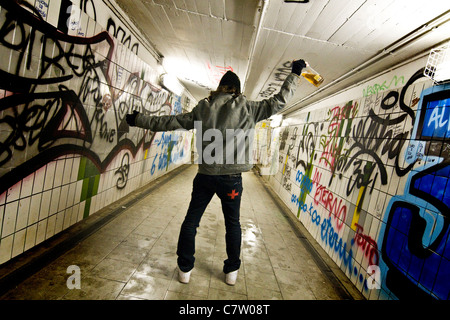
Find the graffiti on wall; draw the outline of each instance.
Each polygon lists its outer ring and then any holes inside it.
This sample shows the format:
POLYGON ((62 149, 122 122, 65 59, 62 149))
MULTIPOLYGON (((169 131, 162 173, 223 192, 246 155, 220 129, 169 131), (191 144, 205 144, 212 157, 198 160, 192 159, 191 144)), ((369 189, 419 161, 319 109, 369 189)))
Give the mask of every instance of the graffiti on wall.
POLYGON ((381 92, 388 90, 392 87, 396 87, 400 84, 404 85, 404 78, 403 76, 397 77, 399 76, 395 75, 390 79, 390 81, 386 80, 381 83, 376 83, 372 85, 367 85, 367 86, 363 91, 363 97, 367 97, 367 96, 375 94, 375 95, 381 92))
MULTIPOLYGON (((135 40, 130 31, 128 31, 114 18, 116 17, 101 15, 97 15, 97 11, 104 11, 106 8, 97 8, 93 0, 82 0, 78 6, 72 4, 71 0, 61 0, 60 17, 58 26, 58 30, 67 33, 70 31, 75 31, 76 35, 85 36, 85 29, 82 22, 82 13, 84 13, 95 21, 99 21, 100 17, 107 19, 105 25, 106 31, 108 32, 123 45, 133 52, 137 55, 139 52, 139 42, 135 40)), ((39 11, 44 19, 47 13, 48 4, 45 0, 41 0, 35 6, 39 11)))
POLYGON ((292 61, 287 61, 283 63, 281 67, 277 68, 271 80, 264 89, 260 91, 258 96, 262 98, 268 98, 277 92, 278 92, 282 84, 286 78, 291 72, 292 68, 292 61))
MULTIPOLYGON (((178 104, 177 111, 181 110, 180 101, 166 91, 157 88, 145 80, 142 74, 129 72, 124 69, 118 69, 112 60, 116 44, 110 34, 105 31, 91 37, 80 37, 64 34, 40 19, 39 11, 30 6, 31 12, 14 2, 2 2, 2 24, 0 28, 0 39, 1 49, 6 56, 11 56, 10 68, 0 69, 0 87, 4 90, 0 100, 0 109, 3 113, 0 123, 2 134, 0 144, 0 166, 9 169, 2 172, 0 177, 1 185, 0 193, 50 161, 64 154, 78 154, 89 158, 101 173, 121 150, 127 149, 133 157, 141 146, 146 149, 150 146, 154 133, 130 129, 125 121, 125 115, 132 110, 158 115, 171 113, 178 104), (97 54, 103 52, 104 56, 97 54)), ((117 188, 122 188, 126 182, 126 167, 130 160, 130 154, 124 160, 118 174, 117 188)))
POLYGON ((92 0, 81 1, 78 8, 69 0, 57 2, 36 1, 34 6, 24 1, 0 0, 0 53, 4 58, 0 60, 0 200, 0 216, 2 220, 0 258, 1 264, 95 212, 190 158, 191 136, 188 132, 157 133, 128 126, 124 117, 134 110, 150 115, 169 115, 187 111, 191 101, 186 97, 176 96, 152 84, 157 77, 154 70, 137 56, 139 46, 113 17, 102 14, 104 28, 95 20, 97 9, 92 0), (33 206, 21 205, 33 201, 33 206))
POLYGON ((450 223, 450 156, 448 140, 450 136, 450 86, 440 86, 423 90, 417 112, 417 117, 406 156, 406 160, 411 163, 417 163, 417 168, 409 172, 405 188, 391 199, 386 209, 383 228, 379 235, 382 245, 383 268, 385 275, 386 286, 400 298, 409 299, 413 298, 418 299, 437 298, 443 300, 450 300, 450 245, 449 241, 450 223))
POLYGON ((380 269, 380 292, 374 296, 401 298, 421 297, 443 299, 450 299, 450 246, 447 242, 450 232, 448 215, 450 203, 450 148, 447 142, 450 137, 450 87, 424 89, 423 70, 418 70, 408 80, 395 76, 381 86, 368 88, 362 98, 318 112, 303 114, 303 125, 286 127, 281 131, 280 157, 279 182, 284 189, 289 185, 291 199, 285 199, 299 219, 354 282, 368 296, 373 287, 368 281, 374 266, 380 269), (389 87, 404 83, 404 87, 388 91, 389 87))

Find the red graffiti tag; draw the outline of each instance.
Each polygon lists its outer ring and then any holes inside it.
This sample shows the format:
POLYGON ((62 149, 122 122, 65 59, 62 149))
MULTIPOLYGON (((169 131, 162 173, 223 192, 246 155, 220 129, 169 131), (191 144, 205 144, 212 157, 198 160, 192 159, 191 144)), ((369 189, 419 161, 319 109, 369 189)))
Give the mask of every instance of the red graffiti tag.
POLYGON ((378 247, 376 241, 369 236, 364 234, 363 235, 364 228, 360 225, 356 223, 355 224, 356 228, 356 233, 354 239, 354 240, 358 247, 359 247, 363 250, 365 257, 369 259, 369 265, 378 265, 379 257, 378 251, 378 247))
POLYGON ((333 215, 335 219, 337 229, 340 230, 344 223, 346 217, 347 209, 345 202, 342 198, 335 197, 333 193, 324 186, 317 183, 316 191, 314 197, 314 201, 315 205, 321 204, 329 211, 329 215, 333 215))

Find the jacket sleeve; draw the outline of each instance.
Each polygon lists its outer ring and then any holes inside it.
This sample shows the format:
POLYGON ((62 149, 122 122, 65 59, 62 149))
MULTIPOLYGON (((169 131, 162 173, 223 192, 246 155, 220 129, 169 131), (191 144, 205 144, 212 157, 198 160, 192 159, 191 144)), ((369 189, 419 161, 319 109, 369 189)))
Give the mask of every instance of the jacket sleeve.
POLYGON ((189 130, 194 128, 195 114, 194 109, 191 111, 186 113, 175 115, 155 116, 151 116, 140 114, 136 117, 136 126, 141 128, 148 129, 155 132, 162 131, 170 131, 178 129, 184 129, 189 130))
POLYGON ((294 94, 298 84, 299 76, 291 72, 287 77, 283 83, 279 92, 270 98, 259 101, 249 101, 249 109, 250 113, 254 116, 256 122, 266 119, 284 108, 289 100, 291 99, 294 94))

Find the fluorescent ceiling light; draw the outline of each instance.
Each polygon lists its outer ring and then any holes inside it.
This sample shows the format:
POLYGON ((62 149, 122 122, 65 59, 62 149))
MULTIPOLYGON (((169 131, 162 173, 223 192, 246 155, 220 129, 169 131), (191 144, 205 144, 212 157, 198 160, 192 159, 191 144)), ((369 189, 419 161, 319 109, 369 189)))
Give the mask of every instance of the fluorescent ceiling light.
POLYGON ((166 74, 161 75, 161 85, 168 90, 172 92, 176 95, 181 96, 184 90, 184 88, 175 76, 166 73, 166 74))
POLYGON ((283 119, 283 115, 279 114, 274 114, 276 115, 272 115, 269 119, 271 121, 270 124, 271 127, 278 127, 280 126, 283 119))

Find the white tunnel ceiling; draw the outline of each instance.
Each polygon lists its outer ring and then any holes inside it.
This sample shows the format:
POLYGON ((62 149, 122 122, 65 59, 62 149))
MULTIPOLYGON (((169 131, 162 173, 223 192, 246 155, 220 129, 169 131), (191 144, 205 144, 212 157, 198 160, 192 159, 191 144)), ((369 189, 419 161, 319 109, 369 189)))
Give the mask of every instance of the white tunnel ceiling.
POLYGON ((215 89, 222 74, 227 70, 233 70, 241 79, 245 79, 248 63, 248 57, 255 30, 255 20, 258 16, 257 11, 259 0, 221 0, 217 1, 195 0, 115 0, 128 15, 163 57, 163 67, 170 73, 175 74, 197 100, 204 98, 211 90, 215 89))
POLYGON ((154 47, 163 57, 163 65, 167 71, 176 75, 197 100, 204 98, 217 85, 222 73, 230 69, 237 73, 248 98, 258 100, 277 91, 286 73, 290 71, 290 60, 304 58, 326 78, 320 90, 305 81, 301 82, 292 104, 301 107, 401 62, 450 39, 450 0, 417 1, 413 0, 311 0, 307 3, 286 3, 280 0, 261 1, 251 0, 115 0, 154 47), (354 75, 340 79, 346 74, 353 70, 354 75), (337 84, 330 84, 338 78, 337 84))

